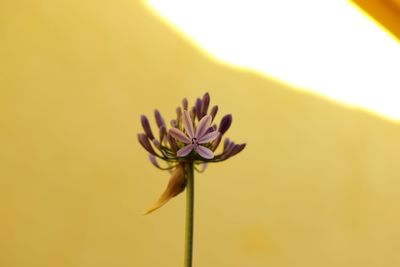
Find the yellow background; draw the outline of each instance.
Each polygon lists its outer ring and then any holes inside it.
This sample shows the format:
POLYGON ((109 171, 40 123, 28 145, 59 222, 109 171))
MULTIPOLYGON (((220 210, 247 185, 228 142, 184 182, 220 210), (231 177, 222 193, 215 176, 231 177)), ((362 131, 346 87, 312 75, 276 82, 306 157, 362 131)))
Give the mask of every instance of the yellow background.
POLYGON ((220 64, 203 53, 163 22, 140 1, 26 1, 0 1, 0 266, 8 267, 81 266, 181 266, 183 258, 184 194, 177 197, 160 210, 148 216, 141 215, 159 196, 167 184, 169 174, 152 168, 145 152, 136 141, 136 133, 141 131, 139 118, 142 113, 151 116, 154 108, 159 108, 166 118, 172 118, 175 108, 186 95, 193 104, 193 99, 208 90, 222 113, 234 113, 234 122, 228 136, 238 142, 248 142, 244 152, 227 162, 210 166, 206 173, 196 176, 195 266, 363 266, 400 266, 400 125, 288 87, 264 76, 220 64))

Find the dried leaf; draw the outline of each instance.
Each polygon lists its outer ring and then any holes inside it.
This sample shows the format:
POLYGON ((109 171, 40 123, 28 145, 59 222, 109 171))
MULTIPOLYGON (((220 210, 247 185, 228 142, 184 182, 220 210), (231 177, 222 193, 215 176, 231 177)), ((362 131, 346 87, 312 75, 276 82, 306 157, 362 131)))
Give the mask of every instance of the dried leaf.
POLYGON ((186 181, 184 168, 182 164, 179 164, 175 169, 172 173, 172 174, 166 189, 157 202, 145 213, 146 215, 156 210, 161 207, 165 204, 172 198, 184 191, 184 190, 186 186, 186 181))

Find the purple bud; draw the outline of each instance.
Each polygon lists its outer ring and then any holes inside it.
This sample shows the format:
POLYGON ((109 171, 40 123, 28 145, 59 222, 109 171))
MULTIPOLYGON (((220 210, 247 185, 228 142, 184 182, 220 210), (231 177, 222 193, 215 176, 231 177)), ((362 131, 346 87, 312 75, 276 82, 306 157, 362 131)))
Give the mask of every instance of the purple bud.
POLYGON ((153 133, 152 133, 150 125, 148 120, 146 116, 142 115, 141 118, 141 120, 142 126, 146 134, 149 139, 154 139, 153 133))
POLYGON ((177 150, 177 145, 175 139, 169 134, 167 134, 167 139, 170 145, 171 149, 174 153, 176 153, 178 149, 177 150))
POLYGON ((163 124, 160 128, 159 134, 160 136, 160 142, 163 142, 165 137, 167 133, 166 128, 163 124))
POLYGON ((162 128, 160 127, 165 126, 165 122, 159 111, 157 109, 154 111, 156 122, 159 128, 162 128))
POLYGON ((223 152, 224 154, 230 151, 234 146, 235 145, 234 142, 230 141, 229 137, 228 139, 227 137, 224 141, 223 148, 223 152))
POLYGON ((244 144, 236 145, 235 145, 228 155, 228 157, 231 157, 241 152, 246 146, 245 142, 244 144))
POLYGON ((152 141, 155 147, 161 151, 162 151, 161 145, 159 141, 157 139, 153 139, 152 141))
POLYGON ((195 107, 196 113, 198 119, 199 121, 202 117, 201 115, 202 105, 202 100, 199 98, 196 99, 195 107))
POLYGON ((141 145, 142 145, 144 149, 148 151, 150 153, 154 155, 156 155, 156 154, 150 143, 146 134, 138 134, 138 140, 141 145))
POLYGON ((190 112, 190 116, 193 122, 195 120, 196 114, 196 108, 194 107, 192 107, 192 110, 190 112))
POLYGON ((215 117, 218 111, 218 106, 213 106, 210 112, 210 114, 213 120, 214 120, 215 117))
POLYGON ((160 166, 157 161, 155 156, 151 154, 149 154, 149 159, 150 161, 155 167, 160 168, 160 166))
POLYGON ((188 101, 185 97, 182 101, 182 105, 184 110, 188 110, 188 101))
MULTIPOLYGON (((228 141, 226 146, 225 147, 224 145, 224 149, 222 155, 224 159, 226 159, 230 157, 230 155, 232 152, 235 146, 236 145, 232 142, 228 141)), ((225 145, 225 142, 224 144, 225 145)))
POLYGON ((207 114, 210 101, 210 97, 208 92, 203 96, 202 100, 201 113, 201 117, 203 117, 207 114))
POLYGON ((221 134, 222 135, 230 128, 232 121, 232 115, 230 114, 226 115, 222 118, 222 119, 219 126, 219 131, 221 134))

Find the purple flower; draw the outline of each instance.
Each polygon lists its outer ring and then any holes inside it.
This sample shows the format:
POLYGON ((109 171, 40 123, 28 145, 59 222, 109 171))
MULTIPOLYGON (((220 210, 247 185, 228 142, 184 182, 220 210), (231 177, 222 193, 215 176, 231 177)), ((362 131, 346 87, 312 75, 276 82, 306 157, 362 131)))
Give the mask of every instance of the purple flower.
POLYGON ((230 127, 232 123, 232 115, 229 114, 222 117, 218 128, 216 124, 211 125, 216 118, 218 111, 218 106, 214 105, 210 110, 210 96, 207 92, 202 98, 197 98, 194 104, 190 108, 188 100, 185 97, 182 102, 182 107, 176 108, 176 119, 171 120, 172 129, 168 130, 169 126, 166 123, 160 112, 156 109, 154 112, 155 121, 158 127, 158 136, 154 135, 147 117, 142 114, 141 121, 144 133, 138 134, 138 141, 149 154, 149 160, 156 168, 169 171, 171 174, 170 180, 166 189, 157 202, 151 207, 147 213, 151 212, 162 206, 175 196, 179 194, 185 189, 187 180, 186 166, 193 165, 195 170, 199 172, 203 172, 208 163, 222 162, 238 154, 245 148, 246 144, 236 144, 228 138, 223 139, 223 137, 230 127), (222 151, 217 154, 218 148, 222 141, 223 147, 222 151), (203 168, 196 168, 200 165, 203 168))
POLYGON ((206 115, 200 120, 196 129, 193 128, 193 122, 188 112, 184 109, 182 119, 186 134, 177 128, 170 129, 169 134, 173 137, 178 141, 182 142, 187 145, 181 148, 177 152, 177 157, 185 157, 193 150, 202 157, 206 159, 210 159, 214 158, 213 151, 208 148, 204 145, 216 139, 220 133, 217 131, 209 132, 207 131, 210 127, 212 120, 212 115, 206 115))

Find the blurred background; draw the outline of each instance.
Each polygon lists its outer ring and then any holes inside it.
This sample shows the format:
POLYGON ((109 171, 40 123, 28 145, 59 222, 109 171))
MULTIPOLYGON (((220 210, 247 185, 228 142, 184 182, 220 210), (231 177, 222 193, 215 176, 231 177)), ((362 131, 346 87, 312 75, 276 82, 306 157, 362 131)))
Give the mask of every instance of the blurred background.
POLYGON ((238 1, 233 5, 176 1, 80 1, 19 0, 0 2, 0 267, 78 266, 181 266, 183 260, 184 214, 185 194, 179 195, 155 213, 143 217, 143 212, 157 199, 167 184, 168 173, 157 170, 148 162, 146 153, 136 141, 136 134, 141 131, 140 114, 151 116, 155 108, 160 109, 165 118, 172 118, 182 98, 187 97, 192 105, 195 98, 209 91, 212 103, 220 106, 219 120, 223 114, 233 113, 234 121, 227 137, 249 144, 242 153, 226 162, 209 166, 206 173, 196 175, 195 244, 194 266, 364 266, 400 266, 400 132, 398 99, 400 59, 398 40, 398 1, 329 1, 328 9, 313 1, 281 4, 238 1))

